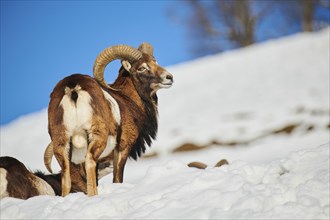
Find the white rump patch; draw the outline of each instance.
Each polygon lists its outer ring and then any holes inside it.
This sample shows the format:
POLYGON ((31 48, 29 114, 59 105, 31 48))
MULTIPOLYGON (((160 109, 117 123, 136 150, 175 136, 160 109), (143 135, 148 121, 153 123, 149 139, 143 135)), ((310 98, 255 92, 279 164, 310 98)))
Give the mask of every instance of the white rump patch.
POLYGON ((105 97, 109 102, 111 106, 111 110, 114 117, 118 125, 120 124, 121 120, 120 109, 118 104, 116 100, 107 92, 102 89, 103 93, 105 97))
MULTIPOLYGON (((72 138, 72 156, 71 161, 76 164, 81 164, 79 163, 85 162, 87 151, 88 145, 88 141, 87 137, 86 130, 90 130, 91 126, 92 118, 93 114, 93 110, 91 106, 91 97, 88 92, 82 90, 78 84, 75 88, 71 89, 67 87, 65 89, 65 94, 62 99, 60 104, 63 108, 64 115, 63 116, 63 122, 65 126, 67 132, 67 136, 72 138), (75 103, 71 98, 71 95, 73 91, 77 92, 78 97, 75 103)), ((119 106, 117 102, 110 94, 103 90, 102 90, 105 97, 111 105, 111 110, 115 120, 119 125, 121 121, 120 111, 119 106)), ((101 155, 101 158, 109 155, 116 145, 116 136, 109 136, 108 138, 107 145, 101 155)))
POLYGON ((72 152, 72 157, 71 161, 75 163, 81 163, 85 161, 85 157, 87 150, 87 142, 88 144, 87 136, 85 132, 86 130, 90 130, 93 113, 93 110, 91 106, 91 97, 88 92, 82 90, 78 84, 75 88, 71 89, 67 87, 65 89, 65 94, 62 99, 60 104, 63 108, 63 122, 67 132, 67 136, 72 138, 72 143, 73 147, 72 152), (75 103, 71 97, 72 92, 75 92, 79 95, 75 103))
POLYGON ((7 172, 6 169, 2 168, 0 168, 0 184, 1 182, 0 187, 0 199, 5 198, 3 197, 8 197, 9 195, 7 189, 8 182, 6 176, 7 176, 7 172))
MULTIPOLYGON (((91 121, 93 113, 93 110, 90 104, 91 100, 89 93, 81 89, 78 84, 75 88, 70 90, 67 86, 65 89, 66 95, 64 95, 62 99, 60 104, 63 108, 64 112, 63 119, 64 124, 67 131, 67 135, 70 137, 76 134, 80 134, 85 130, 89 130, 91 126, 91 121), (78 95, 76 102, 71 99, 71 95, 72 91, 76 91, 78 95)), ((87 138, 86 141, 87 143, 87 138)))

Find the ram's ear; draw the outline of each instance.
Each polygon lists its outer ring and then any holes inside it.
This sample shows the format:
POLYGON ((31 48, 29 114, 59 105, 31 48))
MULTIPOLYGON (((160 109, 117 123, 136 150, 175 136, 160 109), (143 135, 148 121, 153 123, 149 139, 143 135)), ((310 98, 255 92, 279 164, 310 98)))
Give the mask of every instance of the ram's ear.
POLYGON ((124 67, 126 71, 130 72, 131 66, 131 64, 126 60, 122 60, 121 62, 123 67, 124 67))

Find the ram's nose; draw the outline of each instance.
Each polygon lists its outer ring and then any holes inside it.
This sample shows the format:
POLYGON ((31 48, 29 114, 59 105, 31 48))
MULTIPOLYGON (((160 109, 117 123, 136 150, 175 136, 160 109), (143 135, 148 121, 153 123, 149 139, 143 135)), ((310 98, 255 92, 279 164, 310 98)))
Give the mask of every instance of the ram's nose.
POLYGON ((173 79, 173 75, 168 72, 166 72, 161 75, 163 75, 162 77, 162 81, 161 85, 163 85, 160 87, 167 88, 171 87, 174 81, 173 79))
POLYGON ((166 78, 166 79, 171 81, 173 83, 174 82, 173 77, 173 75, 169 73, 167 73, 166 78))

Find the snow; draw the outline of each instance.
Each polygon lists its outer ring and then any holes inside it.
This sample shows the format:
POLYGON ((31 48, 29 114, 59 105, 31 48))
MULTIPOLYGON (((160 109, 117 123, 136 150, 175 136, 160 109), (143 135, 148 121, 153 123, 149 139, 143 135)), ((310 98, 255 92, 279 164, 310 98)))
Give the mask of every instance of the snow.
MULTIPOLYGON (((123 184, 112 184, 112 175, 103 178, 98 185, 99 196, 88 197, 82 193, 71 194, 65 197, 39 196, 24 200, 5 198, 1 200, 1 219, 47 219, 51 218, 78 219, 227 219, 329 219, 330 202, 329 125, 329 40, 329 28, 319 32, 310 34, 305 33, 267 42, 242 49, 200 59, 166 68, 174 75, 175 84, 171 89, 159 91, 159 128, 157 140, 147 154, 157 153, 158 157, 142 158, 137 161, 128 161, 123 184), (199 146, 205 146, 202 150, 173 153, 181 144, 192 143, 199 146), (193 161, 201 161, 209 166, 204 170, 188 168, 187 164, 193 161), (227 159, 230 163, 221 167, 213 167, 220 159, 227 159), (287 126, 293 126, 291 132, 279 131, 287 126)), ((47 130, 47 109, 20 118, 8 125, 1 127, 1 156, 7 155, 15 157, 23 162, 28 168, 45 170, 43 163, 43 152, 49 141, 47 130)), ((52 164, 54 170, 59 170, 55 159, 52 164)))
POLYGON ((133 219, 158 219, 162 218, 179 219, 236 219, 241 218, 264 219, 269 218, 326 219, 329 213, 329 144, 312 149, 293 152, 286 158, 261 165, 240 161, 218 168, 212 167, 202 170, 187 168, 186 164, 173 160, 161 165, 151 166, 141 180, 136 183, 111 184, 105 183, 99 186, 100 195, 89 198, 82 193, 72 194, 66 197, 41 196, 32 198, 25 201, 12 198, 3 199, 1 203, 2 218, 27 218, 36 219, 56 218, 65 219, 74 218, 99 219, 110 218, 133 219))

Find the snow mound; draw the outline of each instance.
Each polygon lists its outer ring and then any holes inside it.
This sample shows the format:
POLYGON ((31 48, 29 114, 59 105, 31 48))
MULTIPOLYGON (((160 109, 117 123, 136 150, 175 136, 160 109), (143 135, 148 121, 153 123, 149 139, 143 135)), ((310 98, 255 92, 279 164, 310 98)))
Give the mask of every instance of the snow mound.
POLYGON ((92 197, 88 197, 81 193, 71 194, 64 198, 60 197, 42 196, 31 198, 25 201, 12 198, 1 199, 1 217, 5 219, 9 218, 48 219, 55 217, 61 219, 106 219, 110 218, 135 219, 234 219, 328 219, 329 215, 329 143, 317 148, 292 152, 288 157, 261 165, 239 161, 217 168, 210 167, 204 170, 189 168, 184 164, 177 161, 171 161, 159 166, 151 166, 144 177, 135 184, 121 184, 103 183, 98 187, 100 195, 92 197))

